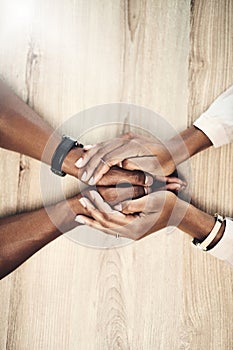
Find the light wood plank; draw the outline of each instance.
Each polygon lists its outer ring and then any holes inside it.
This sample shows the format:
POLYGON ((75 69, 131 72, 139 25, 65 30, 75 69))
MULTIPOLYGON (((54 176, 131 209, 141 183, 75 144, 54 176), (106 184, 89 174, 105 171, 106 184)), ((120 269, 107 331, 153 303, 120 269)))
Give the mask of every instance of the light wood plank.
MULTIPOLYGON (((214 258, 201 253, 190 247, 187 239, 185 243, 184 284, 184 312, 183 316, 185 348, 198 349, 221 349, 226 350, 233 348, 233 301, 232 296, 233 272, 230 267, 214 258)), ((232 65, 233 57, 232 17, 233 13, 232 2, 227 0, 221 1, 198 1, 193 2, 191 17, 191 40, 189 82, 190 97, 189 102, 189 123, 195 120, 209 105, 217 96, 233 83, 233 69, 232 65)), ((192 180, 193 202, 200 207, 212 214, 219 212, 233 217, 232 159, 233 144, 219 149, 210 149, 195 157, 192 162, 192 180)))
MULTIPOLYGON (((62 236, 39 252, 8 277, 0 282, 1 309, 0 324, 0 348, 8 350, 29 349, 78 349, 82 350, 111 349, 232 349, 232 271, 222 263, 193 249, 180 231, 169 235, 158 233, 127 247, 108 250, 93 249, 80 246, 62 236)), ((99 104, 120 101, 130 102, 148 107, 164 116, 178 130, 185 128, 187 121, 189 31, 190 9, 189 2, 182 0, 114 1, 101 0, 68 2, 64 0, 42 2, 38 0, 31 1, 31 16, 19 27, 16 23, 10 27, 4 19, 9 10, 8 1, 1 0, 3 10, 0 15, 0 40, 2 49, 0 53, 1 74, 17 93, 55 127, 83 109, 99 104)), ((232 59, 231 26, 231 1, 224 0, 221 4, 217 0, 204 2, 194 1, 192 9, 191 45, 189 79, 189 124, 197 117, 216 95, 231 83, 232 69, 229 63, 232 59)), ((224 210, 232 216, 232 181, 224 162, 231 159, 230 147, 225 147, 199 156, 194 160, 193 183, 194 202, 207 210, 224 210), (208 179, 212 178, 211 169, 218 173, 223 192, 215 189, 208 179), (216 158, 223 164, 222 171, 210 162, 216 158), (206 169, 207 177, 202 176, 200 169, 206 169)), ((39 176, 40 166, 38 162, 1 150, 1 160, 6 168, 11 169, 11 175, 1 184, 2 214, 25 209, 33 209, 41 204, 39 176), (20 159, 24 167, 19 173, 20 159)))

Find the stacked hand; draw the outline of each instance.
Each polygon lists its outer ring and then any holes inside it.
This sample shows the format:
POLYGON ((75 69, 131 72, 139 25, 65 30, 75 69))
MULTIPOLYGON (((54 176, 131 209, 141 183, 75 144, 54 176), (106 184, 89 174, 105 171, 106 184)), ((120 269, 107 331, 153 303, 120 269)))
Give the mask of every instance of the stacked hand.
POLYGON ((96 184, 98 192, 93 190, 84 192, 80 202, 85 209, 85 215, 79 215, 75 218, 77 222, 91 226, 107 233, 116 235, 116 233, 128 238, 137 239, 141 238, 170 224, 172 225, 175 223, 169 220, 176 201, 176 195, 170 191, 178 192, 182 190, 186 187, 186 183, 176 177, 164 176, 171 174, 175 169, 175 164, 172 159, 171 155, 165 145, 158 140, 154 140, 130 133, 116 139, 84 148, 85 154, 75 162, 78 169, 78 178, 92 186, 96 184), (102 186, 117 185, 124 183, 136 186, 118 188, 117 191, 110 187, 104 187, 102 186))
POLYGON ((154 176, 162 175, 163 176, 173 173, 176 167, 171 155, 167 148, 163 143, 156 139, 151 139, 131 133, 127 133, 120 137, 113 140, 84 148, 85 152, 81 158, 77 160, 75 165, 79 169, 78 176, 82 181, 92 185, 96 184, 109 170, 113 165, 119 165, 125 169, 132 170, 141 170, 154 176))
POLYGON ((85 195, 87 196, 80 199, 80 202, 86 211, 86 215, 79 215, 76 217, 76 221, 110 234, 117 235, 137 240, 168 225, 168 224, 174 225, 173 221, 169 222, 172 211, 176 201, 176 196, 172 192, 164 191, 155 192, 137 199, 128 200, 122 202, 113 208, 102 198, 98 192, 94 191, 91 191, 85 195))

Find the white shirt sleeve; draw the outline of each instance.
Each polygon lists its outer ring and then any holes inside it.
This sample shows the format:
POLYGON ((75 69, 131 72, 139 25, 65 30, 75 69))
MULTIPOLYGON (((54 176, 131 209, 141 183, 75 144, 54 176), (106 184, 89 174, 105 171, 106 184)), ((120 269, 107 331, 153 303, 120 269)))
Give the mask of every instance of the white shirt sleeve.
POLYGON ((226 225, 225 230, 223 236, 216 246, 207 252, 214 256, 221 260, 223 260, 227 262, 233 267, 233 220, 229 218, 226 218, 226 225))
POLYGON ((208 137, 211 141, 215 147, 219 147, 225 144, 233 142, 233 85, 219 96, 201 116, 195 121, 193 125, 204 132, 208 137))
MULTIPOLYGON (((232 86, 218 97, 202 115, 194 122, 194 126, 203 131, 208 137, 211 141, 215 147, 219 147, 225 144, 233 142, 233 86, 232 86)), ((233 220, 227 217, 225 231, 222 238, 215 247, 208 251, 208 253, 222 260, 227 261, 233 268, 233 220)))

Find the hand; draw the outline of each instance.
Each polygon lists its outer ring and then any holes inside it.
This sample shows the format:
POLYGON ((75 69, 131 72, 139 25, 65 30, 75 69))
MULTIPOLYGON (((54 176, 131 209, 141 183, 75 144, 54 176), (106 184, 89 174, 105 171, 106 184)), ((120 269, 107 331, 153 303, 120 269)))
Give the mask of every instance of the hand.
MULTIPOLYGON (((130 183, 131 185, 146 186, 150 186, 154 183, 155 187, 162 187, 162 182, 166 188, 163 189, 176 190, 185 189, 186 183, 175 177, 159 176, 154 178, 149 174, 139 170, 129 170, 115 166, 110 168, 108 166, 108 172, 103 175, 96 185, 101 186, 113 186, 122 183, 130 183), (171 186, 166 186, 166 184, 171 184, 171 186)), ((69 174, 79 178, 80 179, 86 167, 78 170, 74 165, 77 158, 82 159, 89 152, 84 152, 80 149, 72 149, 68 154, 64 161, 62 170, 69 174)), ((124 163, 124 167, 133 168, 130 163, 130 160, 127 160, 122 163, 124 163)), ((142 157, 141 163, 145 161, 142 157)), ((140 163, 140 158, 138 158, 138 159, 140 163)))
POLYGON ((152 193, 139 199, 131 200, 120 204, 122 211, 122 213, 110 207, 97 192, 91 190, 89 198, 83 198, 81 203, 85 208, 88 216, 78 215, 75 220, 78 222, 100 230, 106 233, 112 234, 137 240, 147 235, 174 223, 170 219, 172 212, 177 200, 176 196, 172 192, 166 191, 161 191, 152 193))
MULTIPOLYGON (((137 199, 127 200, 120 203, 112 208, 103 199, 97 192, 91 190, 89 198, 83 198, 83 202, 80 201, 85 208, 87 216, 79 215, 76 217, 76 221, 110 234, 138 240, 150 234, 167 226, 176 226, 191 236, 203 241, 210 233, 215 223, 214 217, 198 209, 192 205, 178 198, 172 192, 166 191, 155 192, 137 199)), ((209 246, 211 250, 221 239, 224 233, 225 227, 225 221, 220 228, 216 236, 209 246)))
MULTIPOLYGON (((110 186, 115 185, 119 183, 130 183, 134 185, 150 186, 153 182, 153 177, 149 175, 147 177, 144 172, 140 171, 129 171, 125 169, 118 167, 113 167, 104 175, 98 183, 98 185, 103 186, 110 186)), ((64 161, 62 167, 62 171, 77 178, 81 179, 83 173, 85 169, 78 169, 75 165, 77 159, 82 159, 87 152, 83 152, 83 149, 79 148, 74 148, 69 152, 64 161)), ((88 148, 90 146, 85 146, 88 148)))
POLYGON ((103 175, 107 173, 112 166, 120 164, 124 169, 133 170, 138 170, 155 175, 170 175, 175 169, 175 165, 169 152, 163 143, 156 139, 156 140, 143 137, 132 133, 129 133, 112 140, 88 147, 87 150, 84 146, 84 154, 74 163, 79 170, 79 178, 90 185, 94 185, 101 179, 103 175))

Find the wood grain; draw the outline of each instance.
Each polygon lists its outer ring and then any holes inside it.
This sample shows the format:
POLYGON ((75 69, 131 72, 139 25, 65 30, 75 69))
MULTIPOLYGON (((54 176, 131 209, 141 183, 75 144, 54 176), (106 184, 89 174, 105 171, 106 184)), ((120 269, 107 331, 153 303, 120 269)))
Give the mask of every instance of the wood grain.
MULTIPOLYGON (((25 0, 21 5, 29 8, 29 16, 23 20, 8 21, 13 11, 7 0, 0 0, 2 10, 0 14, 0 74, 16 92, 22 98, 53 126, 57 127, 71 116, 84 109, 99 104, 122 101, 145 106, 163 115, 177 130, 181 130, 198 117, 214 98, 232 83, 232 0, 214 1, 156 0, 115 1, 101 0, 53 1, 25 0)), ((171 235, 161 232, 123 248, 105 250, 88 248, 61 237, 40 251, 9 276, 0 282, 0 350, 45 350, 50 349, 89 350, 145 350, 198 349, 228 350, 233 348, 232 316, 233 312, 232 290, 233 274, 231 269, 223 263, 192 248, 189 239, 176 229, 171 235)), ((193 201, 208 212, 220 211, 232 216, 232 150, 229 145, 219 150, 210 150, 193 159, 192 185, 193 201)), ((27 209, 32 209, 41 205, 40 183, 39 179, 40 163, 24 156, 1 150, 1 214, 5 215, 27 209)), ((13 8, 17 9, 17 0, 12 0, 13 8)))
MULTIPOLYGON (((185 239, 184 246, 184 258, 185 262, 184 267, 184 311, 183 315, 184 333, 184 349, 231 349, 233 345, 233 288, 233 273, 231 268, 211 257, 189 248, 189 242, 185 239)), ((233 5, 231 1, 194 1, 191 10, 190 60, 189 73, 189 125, 197 118, 221 92, 233 83, 233 38, 232 34, 233 18, 233 5)), ((233 144, 217 149, 211 149, 200 154, 192 159, 192 183, 193 201, 196 205, 210 213, 220 212, 233 217, 233 205, 232 158, 233 144)))

